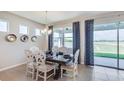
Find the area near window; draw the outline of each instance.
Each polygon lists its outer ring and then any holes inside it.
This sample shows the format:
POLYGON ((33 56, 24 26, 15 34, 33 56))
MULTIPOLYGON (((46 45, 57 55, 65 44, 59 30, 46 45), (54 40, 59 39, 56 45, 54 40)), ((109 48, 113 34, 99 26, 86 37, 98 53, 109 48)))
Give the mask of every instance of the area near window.
POLYGON ((24 34, 28 34, 28 27, 24 25, 20 25, 19 28, 19 33, 24 34))
POLYGON ((7 32, 8 30, 8 22, 3 20, 0 20, 0 31, 3 32, 7 32))
POLYGON ((72 48, 73 44, 73 38, 72 29, 70 28, 65 28, 64 31, 64 46, 70 48, 72 48))
POLYGON ((64 28, 55 28, 53 31, 53 46, 63 47, 62 46, 69 48, 73 48, 73 40, 72 27, 66 27, 64 28))
POLYGON ((100 65, 105 66, 112 67, 120 69, 124 69, 124 36, 123 38, 124 32, 124 22, 122 21, 118 22, 110 23, 98 24, 93 27, 95 28, 94 31, 94 60, 95 58, 94 62, 96 65, 100 65))
POLYGON ((40 36, 41 34, 41 30, 37 28, 35 30, 35 34, 36 36, 40 36))

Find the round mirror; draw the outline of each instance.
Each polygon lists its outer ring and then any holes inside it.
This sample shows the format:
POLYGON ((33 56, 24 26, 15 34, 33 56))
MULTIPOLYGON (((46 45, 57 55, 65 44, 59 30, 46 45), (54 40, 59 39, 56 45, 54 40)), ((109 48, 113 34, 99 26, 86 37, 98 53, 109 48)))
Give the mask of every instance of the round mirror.
POLYGON ((17 38, 15 34, 9 34, 6 36, 6 40, 9 42, 13 42, 17 40, 17 38))
POLYGON ((31 39, 32 42, 36 42, 37 40, 37 36, 32 36, 31 39))
POLYGON ((29 38, 27 35, 22 35, 20 38, 21 41, 23 42, 27 42, 29 38))

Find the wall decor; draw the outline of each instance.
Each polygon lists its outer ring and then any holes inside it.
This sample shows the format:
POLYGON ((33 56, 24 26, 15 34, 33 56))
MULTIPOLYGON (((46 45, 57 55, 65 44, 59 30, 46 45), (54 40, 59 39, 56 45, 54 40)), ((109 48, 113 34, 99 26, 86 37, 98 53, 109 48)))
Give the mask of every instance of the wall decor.
POLYGON ((22 35, 20 38, 21 41, 23 42, 27 42, 29 38, 27 35, 22 35))
POLYGON ((37 40, 37 36, 32 36, 31 39, 32 42, 36 42, 37 40))
POLYGON ((17 38, 15 34, 9 34, 4 38, 9 42, 13 42, 17 40, 17 38))

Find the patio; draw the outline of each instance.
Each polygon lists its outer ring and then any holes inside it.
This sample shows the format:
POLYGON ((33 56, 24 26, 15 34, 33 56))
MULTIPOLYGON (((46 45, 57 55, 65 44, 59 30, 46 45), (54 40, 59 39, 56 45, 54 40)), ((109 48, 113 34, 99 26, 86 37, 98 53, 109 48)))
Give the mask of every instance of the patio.
MULTIPOLYGON (((117 67, 117 59, 112 58, 100 57, 94 57, 94 64, 99 65, 113 67, 117 67)), ((122 59, 119 60, 120 64, 119 62, 119 67, 122 69, 124 69, 124 60, 122 59)))

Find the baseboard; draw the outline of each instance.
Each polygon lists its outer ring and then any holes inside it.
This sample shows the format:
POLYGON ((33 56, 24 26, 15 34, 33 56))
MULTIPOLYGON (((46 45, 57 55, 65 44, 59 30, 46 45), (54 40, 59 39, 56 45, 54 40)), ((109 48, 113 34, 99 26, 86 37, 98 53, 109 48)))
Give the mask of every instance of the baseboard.
POLYGON ((6 70, 16 67, 22 65, 27 64, 25 63, 26 62, 22 63, 10 66, 6 67, 0 69, 0 72, 6 70))

